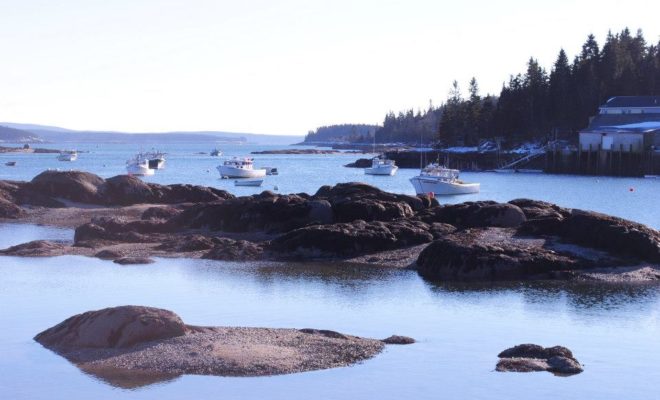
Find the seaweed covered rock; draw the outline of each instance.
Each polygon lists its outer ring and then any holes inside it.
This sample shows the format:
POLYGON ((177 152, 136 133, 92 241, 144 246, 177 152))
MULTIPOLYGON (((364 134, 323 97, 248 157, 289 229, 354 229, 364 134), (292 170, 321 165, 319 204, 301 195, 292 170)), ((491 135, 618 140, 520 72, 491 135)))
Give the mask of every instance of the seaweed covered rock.
POLYGON ((526 217, 523 211, 517 205, 506 203, 499 203, 491 201, 479 201, 448 205, 429 208, 417 214, 418 218, 427 223, 446 223, 460 227, 517 227, 526 221, 526 217))
POLYGON ((498 355, 500 359, 496 366, 496 370, 500 372, 523 372, 546 371, 564 375, 570 375, 579 373, 583 371, 583 367, 575 358, 570 350, 561 346, 557 346, 546 348, 533 344, 522 344, 505 350, 498 355))
POLYGON ((289 255, 320 257, 339 257, 363 254, 405 247, 430 242, 434 237, 429 231, 429 226, 419 221, 401 220, 388 222, 356 220, 350 223, 340 223, 324 225, 316 225, 298 229, 287 233, 276 238, 272 241, 272 250, 289 255))
POLYGON ((421 252, 417 261, 417 269, 420 275, 431 280, 493 280, 524 279, 549 273, 555 271, 572 270, 592 267, 594 263, 575 254, 563 254, 548 247, 546 240, 523 237, 516 237, 514 229, 498 228, 474 228, 445 235, 434 241, 421 252))

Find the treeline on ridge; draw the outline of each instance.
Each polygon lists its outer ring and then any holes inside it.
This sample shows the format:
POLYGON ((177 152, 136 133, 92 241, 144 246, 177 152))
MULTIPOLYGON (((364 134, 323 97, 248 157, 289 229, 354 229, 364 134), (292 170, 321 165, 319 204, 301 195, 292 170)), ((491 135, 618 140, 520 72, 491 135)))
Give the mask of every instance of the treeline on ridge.
MULTIPOLYGON (((458 83, 454 81, 446 102, 436 108, 431 104, 427 110, 415 112, 411 109, 397 114, 390 112, 385 117, 383 125, 375 130, 376 141, 380 143, 402 142, 407 144, 434 143, 443 146, 474 146, 484 139, 501 138, 506 144, 532 140, 544 140, 552 136, 575 137, 574 133, 588 125, 589 118, 597 112, 599 106, 612 96, 660 95, 660 42, 648 45, 640 30, 634 36, 627 28, 616 34, 608 33, 604 45, 600 47, 593 35, 589 35, 578 55, 570 62, 565 51, 561 49, 549 73, 533 58, 528 59, 526 71, 510 77, 498 96, 480 96, 476 77, 469 82, 468 97, 463 99, 458 83)), ((332 140, 331 132, 336 128, 330 125, 309 133, 305 141, 318 137, 320 131, 326 141, 332 140)), ((368 142, 374 139, 366 128, 362 134, 350 135, 356 141, 368 142)), ((373 127, 366 125, 338 125, 342 129, 359 131, 358 127, 373 127)))

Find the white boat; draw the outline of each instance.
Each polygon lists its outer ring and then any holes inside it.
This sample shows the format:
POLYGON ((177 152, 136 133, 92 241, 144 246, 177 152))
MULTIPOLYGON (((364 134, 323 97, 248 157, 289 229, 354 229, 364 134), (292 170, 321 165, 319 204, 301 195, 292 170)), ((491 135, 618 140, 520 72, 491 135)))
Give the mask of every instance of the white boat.
POLYGON ((248 179, 246 180, 238 180, 234 181, 235 186, 247 186, 258 187, 262 185, 264 180, 262 179, 248 179))
POLYGON ((210 152, 210 154, 211 156, 218 157, 223 155, 222 151, 221 151, 217 148, 210 152))
POLYGON ((420 175, 411 178, 410 181, 414 187, 417 194, 427 194, 432 193, 435 195, 453 195, 478 193, 480 189, 480 183, 466 183, 459 180, 459 170, 445 168, 437 164, 431 164, 421 170, 420 175))
POLYGON ((66 150, 66 151, 59 152, 61 153, 56 158, 60 161, 73 161, 77 160, 78 156, 78 154, 76 150, 66 150))
POLYGON ((394 160, 390 160, 383 157, 377 156, 372 159, 372 166, 364 170, 365 174, 376 175, 381 175, 394 176, 399 168, 395 164, 394 160))
POLYGON ((262 168, 265 169, 267 175, 278 175, 279 173, 277 169, 278 168, 265 166, 262 168))
POLYGON ((258 178, 266 176, 266 169, 254 169, 253 160, 252 158, 240 158, 234 157, 234 158, 227 160, 221 165, 217 166, 217 168, 222 178, 258 178))
POLYGON ((149 162, 147 159, 139 157, 139 155, 131 159, 126 162, 126 170, 129 175, 144 176, 149 176, 155 174, 155 170, 149 167, 149 162))
POLYGON ((153 150, 145 153, 139 153, 137 157, 141 159, 147 160, 148 168, 154 170, 159 169, 163 169, 165 164, 165 153, 158 151, 153 150))

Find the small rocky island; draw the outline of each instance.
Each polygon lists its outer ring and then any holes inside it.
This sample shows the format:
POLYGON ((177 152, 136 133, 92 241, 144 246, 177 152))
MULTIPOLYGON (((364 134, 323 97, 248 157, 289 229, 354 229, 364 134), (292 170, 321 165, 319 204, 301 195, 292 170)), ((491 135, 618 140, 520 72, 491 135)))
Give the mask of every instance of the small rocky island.
POLYGON ((215 188, 180 184, 162 185, 144 182, 135 177, 123 175, 105 179, 89 173, 76 171, 45 171, 28 182, 0 181, 0 219, 71 227, 76 229, 73 244, 39 241, 22 244, 0 251, 4 255, 35 256, 78 254, 108 259, 118 259, 120 263, 149 262, 148 257, 182 257, 224 260, 273 260, 304 261, 321 259, 415 269, 425 279, 447 281, 478 281, 544 279, 573 279, 595 281, 647 281, 660 279, 660 232, 638 223, 594 212, 560 207, 543 201, 519 199, 504 203, 483 201, 441 206, 434 198, 389 193, 363 183, 346 183, 322 187, 314 194, 278 194, 266 191, 256 195, 239 197, 215 188))
POLYGON ((36 341, 74 363, 82 370, 119 387, 135 387, 170 379, 185 374, 229 376, 260 376, 292 373, 347 366, 373 357, 382 351, 386 344, 405 344, 413 342, 411 338, 396 336, 383 340, 367 339, 327 330, 224 327, 204 327, 187 325, 174 312, 156 308, 137 306, 119 306, 75 315, 35 336, 36 341))
POLYGON ((505 350, 498 355, 500 359, 496 366, 496 371, 503 372, 526 372, 545 371, 564 376, 573 375, 583 372, 583 367, 573 355, 571 351, 565 347, 557 346, 546 348, 533 344, 521 344, 505 350))

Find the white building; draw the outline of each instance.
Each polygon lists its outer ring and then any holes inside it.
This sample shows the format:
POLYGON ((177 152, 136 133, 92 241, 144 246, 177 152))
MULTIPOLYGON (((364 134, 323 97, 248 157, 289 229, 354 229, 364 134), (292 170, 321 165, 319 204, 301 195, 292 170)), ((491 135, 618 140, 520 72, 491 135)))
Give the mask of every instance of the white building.
POLYGON ((579 150, 584 151, 601 151, 640 152, 653 149, 660 149, 660 96, 623 96, 610 98, 599 110, 599 114, 591 119, 589 127, 579 133, 579 150))

